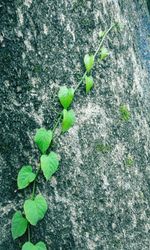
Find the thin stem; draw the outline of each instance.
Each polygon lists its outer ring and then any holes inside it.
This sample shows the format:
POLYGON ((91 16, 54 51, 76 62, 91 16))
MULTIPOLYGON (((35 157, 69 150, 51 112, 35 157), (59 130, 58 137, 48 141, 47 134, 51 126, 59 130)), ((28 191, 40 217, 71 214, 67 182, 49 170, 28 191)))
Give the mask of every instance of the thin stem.
POLYGON ((28 222, 28 239, 29 243, 31 239, 30 230, 30 224, 28 222))
MULTIPOLYGON (((97 55, 99 51, 102 46, 105 39, 108 34, 112 29, 115 25, 116 24, 112 24, 110 27, 105 33, 96 51, 94 55, 94 60, 97 55)), ((80 86, 85 78, 86 74, 87 76, 87 72, 86 70, 80 81, 76 87, 74 91, 75 93, 76 91, 80 86)))
MULTIPOLYGON (((96 51, 94 55, 94 60, 97 55, 107 35, 115 25, 116 24, 112 24, 110 27, 105 33, 96 51)), ((36 173, 36 175, 35 179, 33 183, 33 188, 31 196, 32 201, 35 197, 36 185, 36 180, 40 171, 41 165, 40 167, 40 163, 39 165, 36 173)), ((54 126, 53 131, 52 129, 53 137, 54 138, 55 131, 60 122, 61 119, 63 115, 63 112, 61 112, 58 117, 54 126)), ((80 86, 85 78, 88 72, 86 70, 82 77, 80 81, 77 85, 74 91, 75 93, 76 91, 80 86)), ((28 223, 28 240, 29 242, 31 237, 30 232, 30 223, 28 223)))
POLYGON ((80 86, 84 79, 87 73, 87 72, 86 70, 80 81, 76 87, 74 91, 75 93, 76 91, 80 86))
POLYGON ((33 186, 31 198, 33 200, 35 196, 36 184, 36 180, 40 171, 41 165, 40 167, 40 163, 39 165, 36 173, 36 176, 33 183, 33 186))
MULTIPOLYGON (((116 24, 112 24, 110 27, 105 33, 96 51, 94 55, 94 60, 99 51, 106 37, 111 30, 115 25, 116 24)), ((86 70, 82 77, 80 81, 77 85, 74 90, 74 94, 76 91, 80 86, 85 78, 85 77, 87 74, 87 70, 86 70)), ((62 115, 62 111, 59 115, 58 119, 57 119, 54 127, 52 131, 53 133, 54 134, 57 127, 61 119, 63 114, 62 115)))
POLYGON ((56 129, 62 117, 63 113, 61 112, 58 117, 58 119, 57 119, 53 129, 52 132, 54 136, 54 134, 56 129))
POLYGON ((108 34, 116 24, 112 24, 110 27, 105 33, 96 51, 94 55, 94 59, 96 57, 101 47, 102 46, 105 39, 108 34))

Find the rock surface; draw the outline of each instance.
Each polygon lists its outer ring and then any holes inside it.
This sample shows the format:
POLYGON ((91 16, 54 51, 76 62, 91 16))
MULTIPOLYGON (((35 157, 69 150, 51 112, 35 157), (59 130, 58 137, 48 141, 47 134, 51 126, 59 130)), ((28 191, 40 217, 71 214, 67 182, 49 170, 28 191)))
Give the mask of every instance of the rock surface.
POLYGON ((149 14, 150 10, 149 1, 141 0, 90 0, 43 0, 1 0, 0 7, 0 45, 0 66, 1 78, 0 82, 1 118, 0 122, 1 128, 0 153, 1 187, 0 191, 1 237, 0 250, 16 250, 20 249, 18 245, 23 243, 27 237, 13 242, 10 231, 11 218, 16 209, 22 209, 23 201, 31 191, 17 192, 16 181, 17 173, 22 165, 30 163, 35 167, 38 161, 39 153, 33 142, 33 138, 36 128, 43 126, 47 128, 52 127, 61 108, 58 104, 57 95, 58 87, 62 85, 75 86, 84 72, 83 61, 84 54, 88 52, 94 52, 98 44, 98 31, 109 27, 111 21, 120 21, 124 26, 123 31, 118 33, 112 32, 105 44, 111 52, 110 57, 101 64, 97 63, 93 72, 95 81, 95 87, 87 97, 82 86, 78 92, 73 105, 77 118, 75 126, 68 132, 55 141, 53 149, 61 155, 60 169, 53 177, 51 181, 46 183, 41 176, 39 180, 37 192, 41 192, 48 201, 49 209, 45 218, 37 227, 32 229, 32 241, 44 240, 47 244, 49 250, 148 250, 150 245, 150 197, 149 193, 150 173, 150 88, 149 80, 150 74, 150 18, 149 14), (119 108, 121 104, 127 105, 131 114, 130 120, 126 122, 120 119, 119 108))

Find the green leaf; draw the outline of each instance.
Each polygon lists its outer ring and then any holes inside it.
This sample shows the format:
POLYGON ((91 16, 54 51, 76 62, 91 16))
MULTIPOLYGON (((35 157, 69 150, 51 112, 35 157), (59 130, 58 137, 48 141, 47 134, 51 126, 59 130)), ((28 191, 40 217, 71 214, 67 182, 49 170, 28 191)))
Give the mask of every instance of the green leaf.
POLYGON ((94 82, 93 81, 93 77, 91 76, 87 76, 85 77, 86 89, 86 93, 88 93, 91 89, 93 86, 94 82))
POLYGON ((106 49, 108 48, 102 47, 100 51, 101 55, 100 53, 100 59, 103 60, 107 57, 108 57, 109 53, 110 52, 106 49))
POLYGON ((46 151, 49 147, 52 140, 53 134, 51 130, 46 130, 45 128, 42 128, 38 129, 34 138, 34 140, 37 145, 42 153, 45 153, 46 151))
POLYGON ((74 90, 75 89, 71 88, 70 89, 65 86, 64 86, 60 88, 58 95, 60 102, 65 109, 67 109, 69 107, 73 100, 74 96, 74 90))
POLYGON ((23 245, 22 250, 38 250, 36 246, 34 246, 31 242, 27 242, 23 245))
POLYGON ((86 54, 84 58, 84 61, 85 67, 88 73, 93 67, 94 63, 94 55, 92 55, 86 54))
POLYGON ((62 127, 62 131, 65 132, 68 130, 74 125, 75 121, 75 115, 73 110, 70 110, 68 111, 64 109, 63 112, 63 116, 62 127))
POLYGON ((23 245, 22 250, 47 250, 45 243, 44 244, 41 240, 41 242, 39 242, 35 245, 34 246, 31 242, 27 242, 23 245))
POLYGON ((37 250, 47 250, 47 248, 44 242, 41 241, 37 243, 36 246, 37 250))
POLYGON ((100 31, 99 34, 99 38, 100 38, 104 37, 105 33, 105 31, 100 31))
POLYGON ((42 155, 40 159, 41 163, 41 168, 46 179, 47 180, 49 180, 53 174, 57 171, 59 163, 57 154, 53 152, 52 152, 48 155, 42 155))
POLYGON ((27 219, 30 223, 32 225, 36 225, 39 220, 43 219, 48 207, 47 204, 46 200, 45 199, 42 195, 37 195, 34 200, 29 199, 25 201, 24 205, 24 209, 25 215, 27 219))
POLYGON ((32 172, 32 167, 30 166, 23 166, 19 172, 18 174, 17 181, 18 188, 21 189, 25 188, 32 182, 33 182, 36 176, 36 174, 32 172))
POLYGON ((19 237, 23 235, 25 232, 26 231, 28 222, 27 222, 26 218, 23 217, 20 211, 17 211, 13 216, 12 220, 11 227, 12 236, 14 240, 19 237))

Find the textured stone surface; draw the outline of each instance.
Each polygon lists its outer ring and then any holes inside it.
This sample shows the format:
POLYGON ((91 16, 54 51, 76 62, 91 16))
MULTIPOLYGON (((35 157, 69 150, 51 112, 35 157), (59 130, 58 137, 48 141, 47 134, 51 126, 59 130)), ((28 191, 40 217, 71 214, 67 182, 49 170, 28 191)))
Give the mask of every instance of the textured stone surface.
MULTIPOLYGON (((21 165, 31 163, 34 167, 38 161, 39 154, 32 140, 36 128, 43 126, 52 127, 61 107, 57 103, 57 93, 58 87, 64 84, 75 87, 84 70, 83 63, 83 55, 88 52, 94 52, 98 43, 97 36, 99 30, 109 27, 111 21, 118 21, 124 24, 124 30, 120 33, 111 33, 106 44, 111 51, 109 59, 101 64, 97 64, 94 71, 95 87, 87 97, 82 88, 77 93, 73 107, 76 111, 77 119, 76 125, 67 133, 56 140, 53 149, 60 154, 61 158, 60 168, 50 182, 45 183, 43 179, 39 180, 38 191, 43 193, 49 203, 49 209, 45 219, 32 230, 33 243, 43 239, 48 244, 48 249, 59 250, 148 250, 150 243, 150 206, 149 202, 150 160, 150 87, 149 79, 150 73, 150 35, 149 1, 113 0, 47 0, 43 1, 39 0, 1 0, 0 7, 0 45, 0 66, 1 78, 0 87, 1 113, 0 128, 1 126, 0 155, 1 187, 0 191, 1 203, 0 213, 1 217, 1 241, 0 250, 18 250, 19 241, 13 242, 10 232, 10 226, 11 218, 15 210, 22 208, 23 200, 31 191, 17 192, 16 187, 16 177, 21 165), (129 107, 131 114, 131 118, 129 122, 120 121, 119 106, 123 103, 129 107), (125 162, 129 154, 135 160, 130 168, 125 162), (108 145, 104 150, 103 145, 108 145)), ((24 242, 27 236, 19 242, 24 242)))

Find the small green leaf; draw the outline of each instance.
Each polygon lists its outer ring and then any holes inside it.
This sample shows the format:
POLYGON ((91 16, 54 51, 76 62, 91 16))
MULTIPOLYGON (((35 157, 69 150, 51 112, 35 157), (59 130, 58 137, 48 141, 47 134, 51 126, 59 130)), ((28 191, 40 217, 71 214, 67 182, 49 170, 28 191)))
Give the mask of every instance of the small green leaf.
POLYGON ((70 110, 68 111, 64 109, 63 112, 63 116, 62 127, 62 131, 65 132, 68 130, 74 125, 75 121, 75 115, 73 110, 70 110))
POLYGON ((84 61, 85 67, 88 73, 93 67, 94 63, 94 55, 92 55, 86 54, 84 58, 84 61))
POLYGON ((36 176, 36 174, 32 172, 32 167, 30 166, 23 166, 19 172, 18 174, 17 181, 18 188, 21 189, 25 188, 32 182, 33 182, 36 176))
POLYGON ((59 164, 58 157, 56 153, 52 152, 48 155, 42 155, 40 159, 41 163, 41 168, 46 179, 47 180, 49 180, 53 174, 57 171, 59 164))
POLYGON ((100 31, 99 34, 99 38, 100 38, 104 37, 105 33, 105 31, 100 31))
POLYGON ((100 53, 100 59, 103 60, 107 57, 108 57, 109 53, 110 52, 106 49, 108 48, 102 47, 100 51, 101 55, 100 53))
POLYGON ((91 76, 87 76, 85 77, 86 89, 86 93, 88 93, 91 89, 93 86, 94 82, 93 81, 93 77, 91 76))
POLYGON ((36 246, 37 250, 47 250, 47 248, 44 242, 41 241, 37 243, 36 246))
POLYGON ((41 128, 39 129, 38 129, 34 138, 34 140, 37 145, 43 154, 44 153, 45 153, 48 148, 49 147, 52 140, 53 134, 51 130, 46 130, 45 128, 41 128))
POLYGON ((23 245, 22 250, 38 250, 36 246, 34 246, 31 242, 27 242, 23 245))
POLYGON ((74 90, 75 89, 71 88, 70 89, 65 86, 64 86, 60 88, 58 95, 60 102, 65 109, 67 109, 69 107, 73 100, 74 96, 74 90))
POLYGON ((47 250, 45 243, 44 244, 41 240, 41 242, 39 242, 35 245, 34 246, 31 242, 27 242, 23 245, 22 250, 47 250))
POLYGON ((23 217, 20 211, 17 211, 13 216, 12 220, 11 227, 12 236, 14 240, 19 237, 23 235, 25 232, 26 231, 28 222, 27 222, 26 218, 23 217))
POLYGON ((42 195, 37 195, 34 200, 29 199, 25 201, 24 206, 24 211, 27 219, 30 223, 32 225, 36 225, 39 220, 43 219, 44 216, 46 212, 48 207, 47 204, 46 200, 45 199, 42 195))

